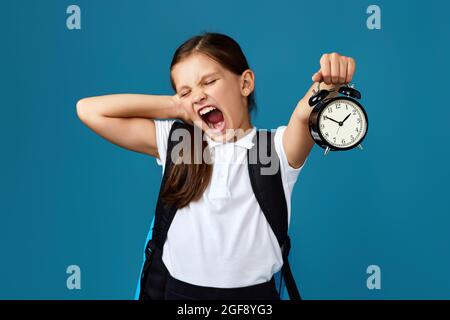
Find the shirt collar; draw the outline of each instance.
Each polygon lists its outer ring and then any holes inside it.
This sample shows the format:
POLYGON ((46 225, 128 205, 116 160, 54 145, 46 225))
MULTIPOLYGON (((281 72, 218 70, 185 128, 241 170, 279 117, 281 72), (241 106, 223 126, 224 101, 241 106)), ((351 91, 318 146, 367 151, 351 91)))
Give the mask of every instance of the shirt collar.
POLYGON ((253 139, 256 133, 256 127, 253 127, 250 132, 249 132, 235 142, 225 142, 225 143, 212 140, 208 135, 206 135, 206 139, 210 148, 214 148, 214 147, 223 145, 228 144, 233 144, 247 149, 251 149, 254 145, 253 139))

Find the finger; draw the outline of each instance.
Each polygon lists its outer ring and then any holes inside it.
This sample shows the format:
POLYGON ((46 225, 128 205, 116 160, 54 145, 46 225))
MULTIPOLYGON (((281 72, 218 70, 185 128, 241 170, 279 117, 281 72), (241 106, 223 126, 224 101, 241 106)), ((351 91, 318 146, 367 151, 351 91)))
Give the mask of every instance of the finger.
POLYGON ((321 62, 321 73, 323 80, 326 84, 330 84, 331 82, 331 72, 330 61, 328 55, 329 54, 324 54, 321 59, 320 64, 321 62))
POLYGON ((351 58, 348 58, 347 74, 346 77, 346 83, 350 83, 351 82, 355 71, 356 65, 354 59, 350 57, 351 58))
POLYGON ((319 71, 315 73, 312 77, 312 81, 317 82, 321 82, 322 80, 322 75, 320 71, 319 69, 319 71))
POLYGON ((331 56, 330 62, 331 66, 331 80, 333 84, 338 84, 339 76, 339 68, 340 70, 339 60, 340 60, 336 53, 333 53, 331 56))
POLYGON ((348 59, 346 58, 342 58, 344 59, 339 59, 340 63, 339 74, 339 84, 345 84, 346 82, 347 71, 348 65, 348 59))

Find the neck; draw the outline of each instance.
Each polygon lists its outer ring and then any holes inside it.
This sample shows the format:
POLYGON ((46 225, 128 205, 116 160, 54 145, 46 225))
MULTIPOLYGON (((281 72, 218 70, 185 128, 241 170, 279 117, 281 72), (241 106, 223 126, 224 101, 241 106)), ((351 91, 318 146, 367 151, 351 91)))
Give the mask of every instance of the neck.
POLYGON ((235 142, 240 139, 246 135, 250 133, 250 132, 253 127, 250 121, 247 116, 243 123, 236 132, 233 138, 233 142, 235 142))

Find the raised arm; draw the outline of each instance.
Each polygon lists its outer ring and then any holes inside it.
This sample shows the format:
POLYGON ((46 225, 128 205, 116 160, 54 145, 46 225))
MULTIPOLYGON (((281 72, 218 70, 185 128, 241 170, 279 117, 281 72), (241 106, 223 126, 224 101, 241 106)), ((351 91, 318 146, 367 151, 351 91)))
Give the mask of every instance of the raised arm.
POLYGON ((180 119, 184 121, 189 121, 184 109, 180 107, 178 96, 151 95, 137 94, 113 94, 100 96, 84 98, 78 101, 76 105, 77 114, 83 123, 99 135, 111 142, 126 149, 141 153, 147 154, 155 157, 159 157, 157 150, 155 125, 152 119, 161 118, 169 118, 180 119))
MULTIPOLYGON (((320 62, 321 67, 319 71, 314 74, 312 78, 314 82, 305 95, 298 103, 292 114, 287 127, 283 135, 283 144, 289 164, 295 168, 301 167, 309 154, 315 142, 310 135, 308 122, 310 114, 312 110, 308 103, 309 98, 313 95, 313 89, 316 89, 319 82, 322 82, 320 89, 335 89, 343 84, 349 83, 352 79, 355 69, 355 62, 353 58, 342 56, 336 53, 325 54, 321 57, 320 62)), ((336 95, 336 91, 332 94, 336 95)))

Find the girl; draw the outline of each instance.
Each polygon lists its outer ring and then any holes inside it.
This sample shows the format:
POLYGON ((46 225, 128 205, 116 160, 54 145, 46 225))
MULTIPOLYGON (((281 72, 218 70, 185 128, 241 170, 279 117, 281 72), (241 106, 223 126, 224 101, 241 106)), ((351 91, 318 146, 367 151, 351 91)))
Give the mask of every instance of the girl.
MULTIPOLYGON (((206 33, 190 38, 176 50, 170 68, 170 78, 175 94, 170 96, 158 95, 118 94, 84 98, 77 102, 77 113, 82 122, 102 137, 124 148, 153 156, 164 171, 167 158, 167 152, 170 129, 177 120, 192 126, 204 134, 202 150, 213 156, 214 160, 208 163, 203 158, 200 163, 173 166, 165 184, 161 188, 160 196, 166 203, 176 206, 177 210, 169 229, 162 253, 162 260, 168 271, 165 299, 221 299, 226 298, 261 299, 280 299, 274 284, 273 275, 281 269, 283 262, 280 246, 261 210, 253 192, 246 166, 240 165, 246 161, 246 152, 253 147, 256 128, 251 124, 250 112, 255 109, 255 77, 239 45, 230 36, 214 33, 206 33)), ((355 70, 355 61, 351 58, 332 53, 323 55, 320 60, 320 69, 312 77, 313 84, 295 107, 287 126, 279 126, 274 132, 274 147, 279 159, 279 168, 290 220, 290 200, 293 187, 314 143, 308 130, 308 119, 312 109, 308 104, 308 100, 319 82, 325 82, 320 87, 331 90, 351 81, 355 70)))

